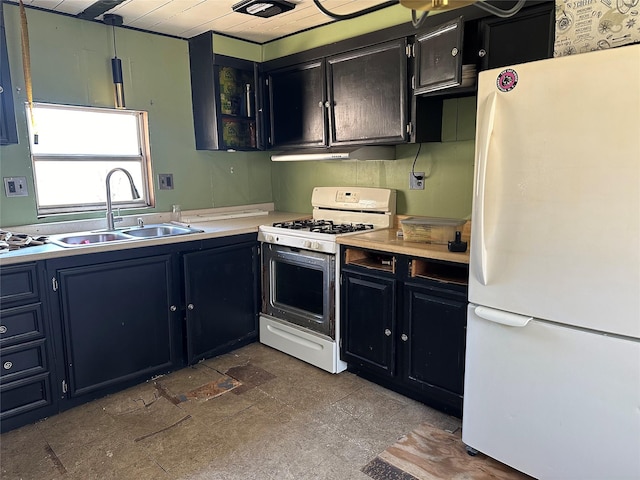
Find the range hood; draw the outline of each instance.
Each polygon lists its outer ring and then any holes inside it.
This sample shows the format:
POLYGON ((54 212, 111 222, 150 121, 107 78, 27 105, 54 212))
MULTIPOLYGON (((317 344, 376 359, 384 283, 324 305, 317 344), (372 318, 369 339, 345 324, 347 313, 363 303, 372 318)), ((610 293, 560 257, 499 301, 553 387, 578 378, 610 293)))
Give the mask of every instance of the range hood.
POLYGON ((309 161, 314 160, 318 161, 325 160, 395 160, 395 146, 357 146, 355 147, 337 147, 322 149, 313 149, 285 152, 281 152, 271 156, 271 161, 309 161))

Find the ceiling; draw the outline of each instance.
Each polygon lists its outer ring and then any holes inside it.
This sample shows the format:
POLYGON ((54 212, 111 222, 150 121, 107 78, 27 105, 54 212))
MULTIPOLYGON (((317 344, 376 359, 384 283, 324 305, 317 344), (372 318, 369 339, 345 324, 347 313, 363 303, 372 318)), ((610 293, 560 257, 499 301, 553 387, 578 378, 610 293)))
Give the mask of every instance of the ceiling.
MULTIPOLYGON (((329 23, 335 20, 320 12, 312 0, 288 0, 296 5, 293 10, 268 18, 262 18, 232 11, 232 6, 241 0, 126 0, 105 12, 123 16, 123 26, 185 38, 190 38, 209 30, 237 38, 259 43, 263 43, 296 33, 303 30, 329 23)), ((26 6, 77 16, 97 0, 22 0, 26 6)), ((321 0, 322 6, 331 12, 342 15, 360 11, 366 8, 386 3, 386 0, 321 0)), ((102 14, 95 18, 101 20, 102 14)))

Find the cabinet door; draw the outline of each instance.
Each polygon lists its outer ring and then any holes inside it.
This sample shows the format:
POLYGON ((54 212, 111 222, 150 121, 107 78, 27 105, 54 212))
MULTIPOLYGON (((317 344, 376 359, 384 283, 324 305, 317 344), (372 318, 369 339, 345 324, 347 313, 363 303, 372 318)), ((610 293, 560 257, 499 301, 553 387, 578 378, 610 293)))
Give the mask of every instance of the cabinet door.
POLYGON ((396 321, 395 309, 396 295, 396 279, 360 274, 342 270, 341 321, 341 351, 343 360, 378 373, 390 376, 394 374, 395 366, 395 350, 394 345, 396 321))
POLYGON ((406 39, 402 39, 328 58, 327 67, 331 136, 330 145, 369 144, 384 144, 397 143, 406 141, 408 120, 406 39))
POLYGON ((415 83, 414 94, 418 95, 450 87, 461 85, 462 77, 463 18, 460 17, 452 21, 434 28, 426 32, 416 36, 414 47, 415 51, 415 83))
POLYGON ((3 2, 0 2, 0 145, 18 143, 14 108, 13 95, 5 33, 3 9, 3 2))
POLYGON ((271 146, 276 147, 322 147, 327 145, 327 129, 325 67, 324 61, 320 60, 274 71, 268 73, 271 136, 271 146))
POLYGON ((213 32, 206 32, 189 40, 189 47, 192 100, 196 146, 200 150, 254 150, 259 148, 257 109, 258 102, 257 81, 257 65, 253 62, 213 53, 213 32))
POLYGON ((554 2, 549 2, 540 6, 524 9, 513 17, 504 19, 493 17, 481 21, 480 28, 482 49, 480 51, 480 70, 488 69, 543 59, 552 57, 553 51, 554 21, 554 2))
POLYGON ((177 354, 180 342, 180 324, 171 300, 176 298, 173 282, 174 272, 172 255, 159 255, 150 257, 57 270, 59 303, 64 339, 64 345, 69 395, 75 397, 104 390, 129 381, 145 379, 168 370, 180 362, 177 354))
POLYGON ((186 302, 187 348, 188 362, 190 363, 228 351, 241 343, 245 343, 257 337, 257 325, 259 298, 258 282, 259 278, 258 270, 259 266, 257 244, 252 242, 191 253, 184 255, 184 271, 186 284, 185 297, 186 302))
POLYGON ((401 336, 404 362, 403 373, 407 381, 414 385, 431 389, 435 387, 458 395, 462 395, 463 385, 466 315, 466 300, 464 294, 449 293, 444 289, 436 287, 428 288, 408 281, 404 287, 405 303, 405 319, 403 331, 401 336))

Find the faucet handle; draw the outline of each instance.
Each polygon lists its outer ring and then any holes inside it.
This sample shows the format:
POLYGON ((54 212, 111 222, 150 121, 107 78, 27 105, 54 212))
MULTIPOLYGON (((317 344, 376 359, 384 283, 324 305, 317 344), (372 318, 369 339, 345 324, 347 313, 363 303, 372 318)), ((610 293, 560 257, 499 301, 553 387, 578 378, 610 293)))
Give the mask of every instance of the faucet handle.
POLYGON ((144 227, 144 222, 142 218, 140 217, 137 218, 137 223, 138 227, 144 227))

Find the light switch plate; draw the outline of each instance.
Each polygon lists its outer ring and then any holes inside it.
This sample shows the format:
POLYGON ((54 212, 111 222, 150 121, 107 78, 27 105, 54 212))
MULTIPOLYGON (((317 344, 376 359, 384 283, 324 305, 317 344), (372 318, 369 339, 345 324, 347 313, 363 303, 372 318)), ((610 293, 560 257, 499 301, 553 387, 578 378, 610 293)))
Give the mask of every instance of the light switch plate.
POLYGON ((13 197, 28 196, 26 177, 3 177, 5 189, 5 193, 7 197, 13 197))
POLYGON ((159 188, 161 190, 172 190, 174 187, 173 178, 173 174, 158 174, 158 178, 159 188))

